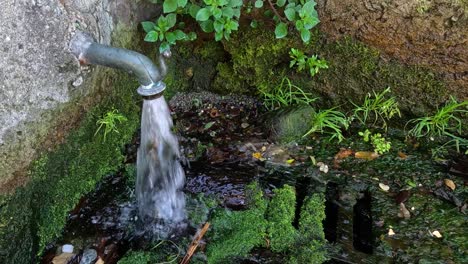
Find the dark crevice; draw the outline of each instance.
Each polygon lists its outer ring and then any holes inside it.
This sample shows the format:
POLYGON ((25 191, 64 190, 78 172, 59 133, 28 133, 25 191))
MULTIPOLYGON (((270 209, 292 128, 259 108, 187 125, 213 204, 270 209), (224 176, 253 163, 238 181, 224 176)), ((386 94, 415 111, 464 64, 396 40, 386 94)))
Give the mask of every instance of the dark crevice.
POLYGON ((371 202, 372 198, 370 192, 366 191, 362 193, 362 197, 359 199, 357 201, 353 208, 353 245, 355 249, 364 253, 371 254, 373 253, 373 242, 372 225, 372 221, 371 202))
POLYGON ((293 223, 293 227, 298 228, 299 226, 299 222, 301 210, 302 206, 307 195, 308 189, 309 186, 311 182, 311 178, 309 177, 298 177, 296 183, 295 190, 296 188, 296 202, 295 217, 293 223))
POLYGON ((326 240, 331 243, 336 242, 337 238, 338 215, 339 207, 337 201, 339 198, 339 193, 338 184, 332 182, 327 183, 325 197, 326 197, 325 206, 325 211, 326 217, 323 222, 323 226, 326 240))

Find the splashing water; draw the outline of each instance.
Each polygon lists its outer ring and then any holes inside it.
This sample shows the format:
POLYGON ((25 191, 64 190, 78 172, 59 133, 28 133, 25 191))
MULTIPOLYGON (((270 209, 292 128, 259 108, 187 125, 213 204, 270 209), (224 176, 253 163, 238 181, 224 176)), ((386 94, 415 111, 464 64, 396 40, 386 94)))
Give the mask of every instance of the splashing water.
POLYGON ((137 156, 137 173, 136 192, 139 214, 144 223, 153 224, 152 228, 165 228, 169 225, 177 224, 186 218, 185 211, 185 197, 182 191, 185 179, 184 171, 179 161, 180 154, 177 137, 171 131, 173 124, 169 108, 163 96, 150 100, 144 100, 143 104, 141 126, 141 141, 137 156), (156 222, 158 226, 154 226, 156 222))

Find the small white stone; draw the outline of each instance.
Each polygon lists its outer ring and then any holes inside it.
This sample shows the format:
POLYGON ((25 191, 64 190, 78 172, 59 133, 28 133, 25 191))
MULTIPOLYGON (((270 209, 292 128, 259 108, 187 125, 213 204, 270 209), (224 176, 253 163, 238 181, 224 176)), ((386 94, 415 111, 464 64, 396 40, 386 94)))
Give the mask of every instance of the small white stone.
POLYGON ((83 78, 84 77, 80 76, 71 84, 75 87, 77 87, 83 84, 83 78))
POLYGON ((69 244, 64 244, 62 247, 62 252, 65 253, 73 253, 74 247, 73 245, 69 244))

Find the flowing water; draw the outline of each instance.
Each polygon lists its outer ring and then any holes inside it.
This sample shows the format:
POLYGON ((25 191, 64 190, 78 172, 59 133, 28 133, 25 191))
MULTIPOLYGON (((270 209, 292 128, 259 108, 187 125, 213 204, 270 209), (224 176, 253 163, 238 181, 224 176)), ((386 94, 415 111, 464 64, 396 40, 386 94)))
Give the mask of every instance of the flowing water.
POLYGON ((185 207, 185 197, 182 191, 185 179, 184 171, 179 161, 180 155, 179 150, 178 139, 171 131, 173 124, 170 114, 170 110, 163 96, 150 100, 144 100, 143 104, 141 126, 141 141, 137 156, 137 170, 136 193, 138 204, 139 215, 147 227, 160 233, 161 229, 166 229, 175 224, 180 223, 186 218, 185 207))

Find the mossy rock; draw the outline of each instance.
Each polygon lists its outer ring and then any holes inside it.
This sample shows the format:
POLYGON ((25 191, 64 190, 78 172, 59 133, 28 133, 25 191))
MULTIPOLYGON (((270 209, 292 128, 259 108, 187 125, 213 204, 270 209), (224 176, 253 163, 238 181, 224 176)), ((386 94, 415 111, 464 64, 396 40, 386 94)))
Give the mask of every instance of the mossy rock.
POLYGON ((301 105, 299 106, 295 106, 285 109, 278 110, 272 113, 272 118, 268 121, 269 127, 271 130, 271 135, 273 139, 281 143, 300 142, 302 141, 304 136, 310 128, 310 123, 306 121, 310 119, 311 115, 315 110, 311 107, 307 105, 301 105))

